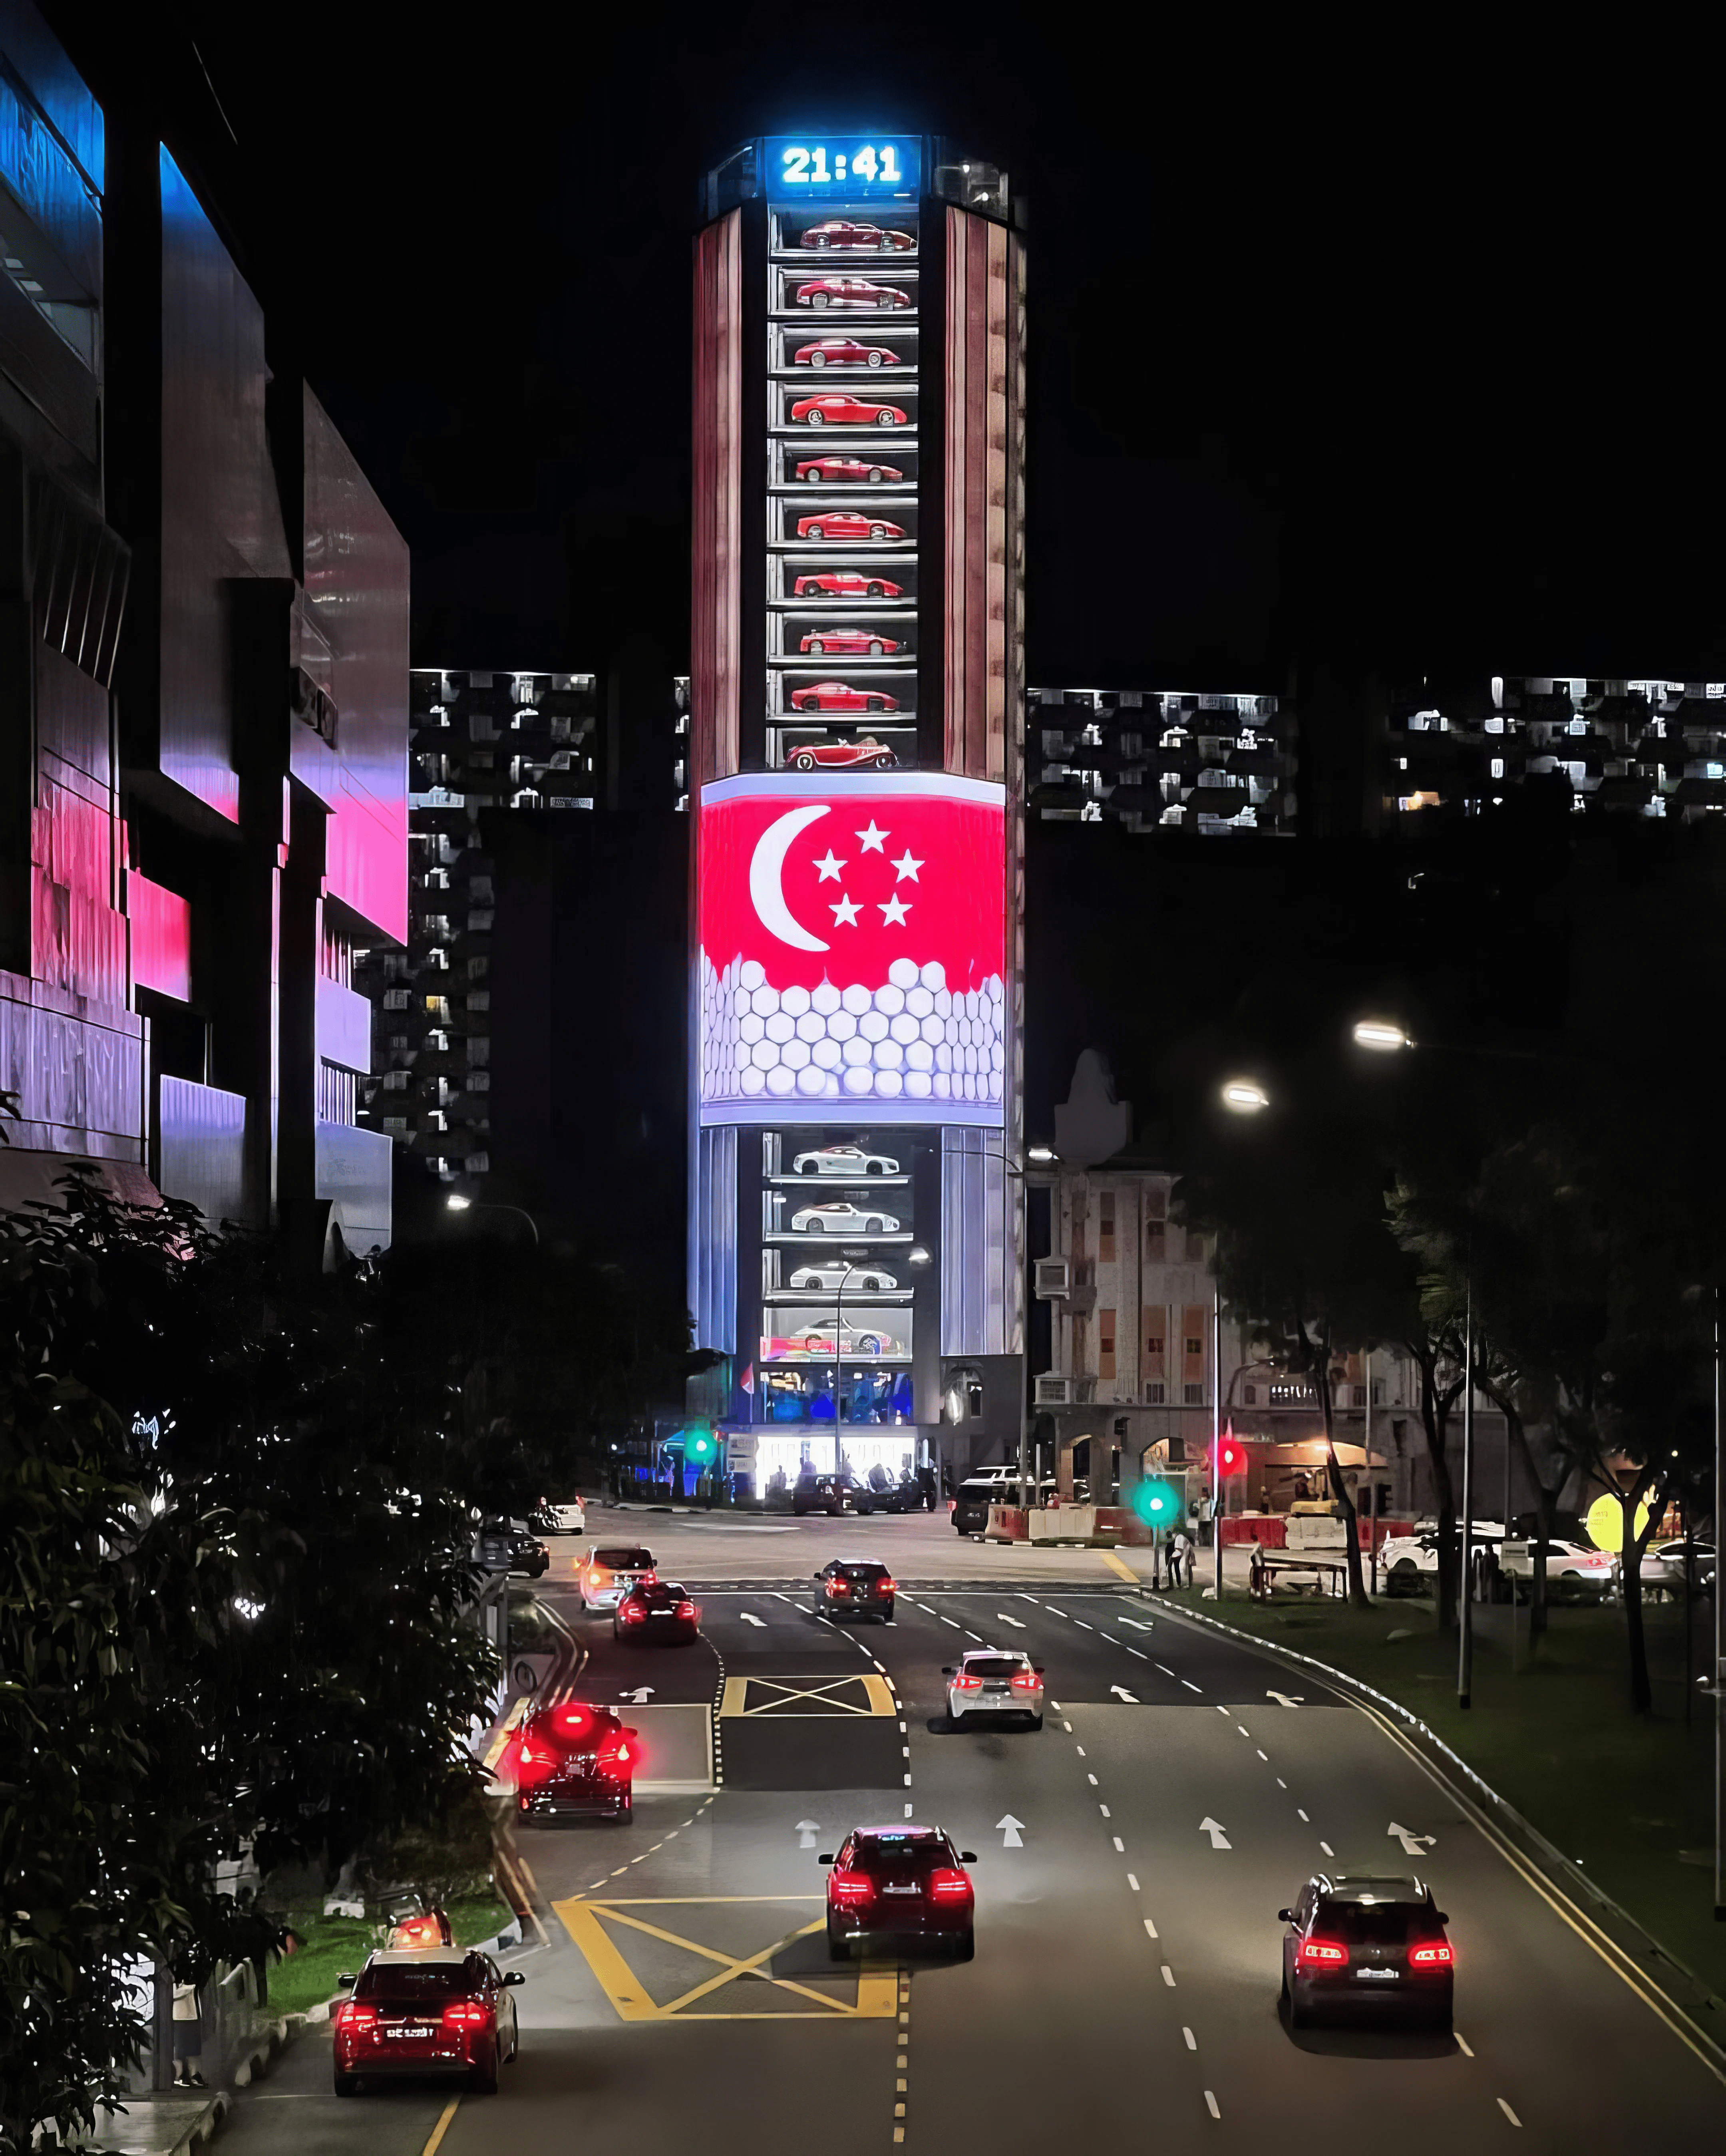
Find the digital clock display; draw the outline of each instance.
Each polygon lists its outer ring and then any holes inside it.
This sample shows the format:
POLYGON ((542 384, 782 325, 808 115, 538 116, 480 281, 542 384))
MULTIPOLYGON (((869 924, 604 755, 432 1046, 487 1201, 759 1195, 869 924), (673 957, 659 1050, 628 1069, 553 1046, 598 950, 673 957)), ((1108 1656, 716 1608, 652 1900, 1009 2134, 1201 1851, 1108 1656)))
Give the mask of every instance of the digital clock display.
POLYGON ((810 136, 767 138, 764 180, 768 198, 781 203, 807 200, 857 202, 892 198, 915 199, 920 187, 921 140, 916 136, 810 136))

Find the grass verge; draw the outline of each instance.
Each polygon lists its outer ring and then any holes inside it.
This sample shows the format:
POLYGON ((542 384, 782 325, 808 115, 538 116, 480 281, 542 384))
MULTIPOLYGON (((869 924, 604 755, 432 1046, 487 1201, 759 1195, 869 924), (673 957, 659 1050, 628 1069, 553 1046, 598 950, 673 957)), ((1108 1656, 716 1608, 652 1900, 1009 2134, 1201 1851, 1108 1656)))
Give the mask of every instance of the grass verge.
MULTIPOLYGON (((1539 1654, 1531 1655, 1526 1609, 1477 1606, 1472 1707, 1464 1711, 1456 1702, 1456 1635, 1440 1634, 1432 1607, 1423 1600, 1382 1599, 1362 1612, 1328 1599, 1260 1603, 1226 1589, 1220 1607, 1184 1589, 1169 1597, 1273 1642, 1328 1663, 1384 1693, 1413 1712, 1715 1993, 1726 1996, 1726 1927, 1713 1918, 1713 1702, 1694 1694, 1686 1727, 1682 1611, 1675 1604, 1646 1610, 1656 1697, 1654 1712, 1640 1717, 1631 1708, 1623 1611, 1620 1608, 1555 1609, 1539 1654)), ((1696 1673, 1706 1668, 1706 1606, 1698 1609, 1692 1645, 1696 1673)))
MULTIPOLYGON (((362 1968, 367 1954, 384 1943, 388 1927, 365 1920, 297 1911, 286 1919, 306 1943, 298 1953, 272 1965, 269 1979, 269 2011, 275 2016, 302 2012, 333 1997, 337 1974, 362 1968)), ((511 1922, 511 1911, 491 1897, 453 1902, 448 1910, 458 1945, 477 1944, 494 1937, 511 1922)))

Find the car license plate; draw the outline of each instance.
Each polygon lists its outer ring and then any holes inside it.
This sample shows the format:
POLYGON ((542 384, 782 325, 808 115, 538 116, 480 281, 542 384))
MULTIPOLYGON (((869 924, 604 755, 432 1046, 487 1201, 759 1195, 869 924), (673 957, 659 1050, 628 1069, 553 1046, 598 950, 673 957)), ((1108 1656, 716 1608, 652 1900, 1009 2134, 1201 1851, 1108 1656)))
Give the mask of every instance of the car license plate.
POLYGON ((920 1896, 921 1890, 919 1886, 914 1885, 887 1886, 882 1891, 885 1895, 892 1896, 920 1896))
POLYGON ((419 2039, 429 2034, 429 2030, 414 2026, 387 2027, 383 2032, 387 2039, 395 2040, 406 2039, 419 2039))
POLYGON ((1379 1980, 1393 1981, 1398 1979, 1399 1972, 1392 1969, 1368 1967, 1359 1969, 1356 1973, 1358 1978, 1362 1980, 1379 1980))

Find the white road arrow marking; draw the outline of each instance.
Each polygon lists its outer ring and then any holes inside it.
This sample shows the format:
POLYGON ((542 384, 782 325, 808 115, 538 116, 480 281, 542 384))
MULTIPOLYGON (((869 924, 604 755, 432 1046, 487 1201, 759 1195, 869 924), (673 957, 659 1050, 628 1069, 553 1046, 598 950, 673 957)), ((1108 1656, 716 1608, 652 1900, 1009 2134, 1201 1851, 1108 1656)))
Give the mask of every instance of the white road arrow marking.
POLYGON ((1303 1702, 1304 1696, 1290 1696, 1280 1691, 1267 1689, 1266 1695, 1284 1707, 1296 1708, 1303 1702))
POLYGON ((620 1697, 639 1706, 645 1703, 653 1696, 654 1687, 642 1686, 634 1690, 621 1693, 620 1697))
POLYGON ((1135 1704, 1139 1703, 1134 1695, 1124 1686, 1118 1685, 1114 1685, 1110 1687, 1111 1691, 1120 1698, 1124 1703, 1135 1704))
POLYGON ((739 1612, 742 1621, 762 1629, 765 1629, 765 1620, 748 1611, 739 1612))
POLYGON ((1021 1830, 1025 1825, 1009 1813, 996 1824, 997 1830, 1004 1830, 1003 1849, 1023 1846, 1021 1830))
POLYGON ((1419 1856, 1435 1843, 1436 1836, 1419 1835, 1393 1821, 1387 1830, 1388 1835, 1398 1838, 1401 1844, 1405 1854, 1411 1857, 1419 1856))
POLYGON ((1212 1818, 1208 1816, 1200 1823, 1199 1830, 1209 1834, 1210 1837, 1210 1845, 1213 1850, 1230 1849, 1231 1845, 1222 1826, 1212 1818))
POLYGON ((1004 1623, 1015 1629, 1026 1629, 1025 1625, 1020 1620, 1004 1613, 997 1612, 997 1621, 1004 1623))
POLYGON ((819 1823, 806 1819, 797 1824, 796 1830, 799 1835, 799 1849, 814 1849, 816 1845, 817 1837, 820 1830, 819 1823))

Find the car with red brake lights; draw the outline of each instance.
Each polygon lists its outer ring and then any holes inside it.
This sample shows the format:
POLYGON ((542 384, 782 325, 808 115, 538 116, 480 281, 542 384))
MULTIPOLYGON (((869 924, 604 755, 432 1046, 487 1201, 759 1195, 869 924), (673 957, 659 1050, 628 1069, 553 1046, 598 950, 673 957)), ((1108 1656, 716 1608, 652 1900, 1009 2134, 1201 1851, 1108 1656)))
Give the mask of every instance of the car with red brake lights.
POLYGON ((863 248, 881 250, 905 251, 913 249, 916 242, 910 234, 835 218, 805 228, 799 237, 799 244, 805 249, 863 248))
POLYGON ((792 422, 817 428, 824 424, 874 424, 888 428, 907 424, 907 412, 901 407, 860 398, 847 393, 825 393, 794 401, 789 410, 792 422))
POLYGON ((636 1731, 604 1707, 573 1701, 541 1707, 524 1722, 513 1747, 518 1815, 524 1819, 541 1819, 576 1815, 598 1815, 626 1823, 632 1816, 636 1731))
POLYGON ((819 367, 825 366, 865 366, 876 368, 900 363, 899 355, 890 350, 843 337, 829 337, 798 348, 794 353, 794 364, 819 367))
POLYGON ((876 1617, 886 1623, 893 1620, 897 1585, 885 1563, 875 1560, 835 1559, 813 1575, 814 1584, 813 1604, 816 1614, 835 1619, 848 1616, 876 1617))
POLYGON ((883 691, 861 690, 838 681, 824 681, 794 690, 788 700, 794 709, 799 711, 897 711, 897 701, 883 691))
POLYGON ((409 2077, 460 2078, 480 2094, 497 2093, 500 2066, 516 2059, 520 2033, 511 1989, 525 1980, 520 1970, 501 1971, 489 1956, 469 1949, 373 1953, 357 1975, 341 1975, 336 1982, 352 1995, 332 2011, 333 2085, 336 2097, 357 2097, 367 2083, 409 2077))
POLYGON ((584 1609, 589 1612, 614 1608, 637 1583, 657 1577, 652 1552, 638 1546, 608 1546, 595 1548, 583 1556, 575 1570, 584 1609))
POLYGON ((827 1886, 827 1938, 831 1958, 846 1959, 877 1942, 898 1948, 924 1944, 968 1961, 974 1953, 974 1897, 971 1880, 963 1867, 978 1861, 973 1852, 958 1851, 943 1830, 927 1826, 860 1828, 849 1835, 836 1855, 822 1855, 818 1861, 830 1867, 827 1886))
POLYGON ((806 483, 850 482, 881 483, 902 481, 904 473, 899 469, 846 456, 828 456, 796 462, 795 478, 806 483))
POLYGON ((894 750, 866 734, 850 742, 804 743, 791 749, 783 758, 786 767, 799 773, 821 769, 884 769, 896 767, 898 760, 894 750))
POLYGON ((656 1579, 637 1583, 619 1601, 614 1610, 614 1639, 633 1645, 652 1641, 694 1642, 699 1633, 699 1610, 681 1585, 656 1579))
POLYGON ((1437 1908, 1431 1887, 1415 1876, 1335 1872, 1312 1876, 1294 1907, 1277 1912, 1288 1928, 1284 1934, 1282 1997, 1292 2030, 1349 2015, 1388 2016, 1446 2036, 1452 2027, 1454 1954, 1445 1930, 1449 1918, 1437 1908))
POLYGON ((959 1665, 944 1666, 943 1674, 948 1677, 948 1722, 952 1728, 975 1717, 1015 1714, 1026 1716, 1034 1729, 1043 1727, 1044 1669, 1021 1651, 989 1649, 966 1651, 959 1665))
POLYGON ((902 641, 867 629, 848 629, 828 628, 804 635, 799 648, 804 653, 880 656, 896 654, 903 649, 902 641))
POLYGON ((407 1909, 393 1917, 386 1945, 393 1951, 424 1950, 452 1947, 455 1943, 450 1919, 442 1908, 407 1909))
POLYGON ((886 519, 869 516, 855 511, 832 510, 797 520, 796 532, 799 538, 815 540, 840 539, 866 539, 874 542, 903 539, 907 536, 903 527, 886 519))
POLYGON ((901 290, 881 286, 860 277, 835 276, 813 280, 798 286, 794 294, 795 303, 818 310, 830 308, 882 310, 908 308, 912 303, 908 294, 901 290))
POLYGON ((890 580, 855 572, 835 572, 799 575, 794 580, 793 594, 794 598, 823 598, 836 597, 898 598, 903 595, 903 587, 890 580))

